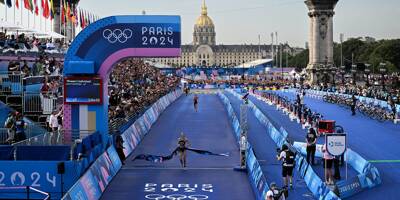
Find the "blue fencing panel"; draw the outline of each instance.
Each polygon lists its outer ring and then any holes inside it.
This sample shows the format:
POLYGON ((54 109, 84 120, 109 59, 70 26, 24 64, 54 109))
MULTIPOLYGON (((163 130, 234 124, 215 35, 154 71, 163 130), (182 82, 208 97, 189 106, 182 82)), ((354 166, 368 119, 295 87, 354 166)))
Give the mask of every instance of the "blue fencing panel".
POLYGON ((70 146, 17 146, 16 149, 16 156, 17 160, 21 160, 50 161, 66 161, 70 159, 69 155, 71 150, 70 146))
POLYGON ((0 146, 0 160, 14 160, 14 146, 0 146))

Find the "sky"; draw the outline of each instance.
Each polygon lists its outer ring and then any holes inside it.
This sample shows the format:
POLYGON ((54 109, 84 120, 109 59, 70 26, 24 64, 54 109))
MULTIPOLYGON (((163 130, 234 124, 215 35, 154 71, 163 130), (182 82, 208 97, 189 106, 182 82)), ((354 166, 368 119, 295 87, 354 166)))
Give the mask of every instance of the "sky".
MULTIPOLYGON (((308 33, 309 27, 308 23, 307 8, 303 0, 206 0, 209 15, 213 20, 216 27, 217 39, 218 44, 258 44, 258 35, 261 35, 261 39, 262 43, 271 43, 270 33, 277 31, 281 43, 287 42, 293 46, 304 47, 308 39, 308 33)), ((383 39, 400 38, 400 0, 340 0, 335 8, 334 25, 334 40, 338 43, 340 33, 344 34, 345 38, 365 36, 370 36, 379 39, 383 39)), ((193 25, 200 14, 202 0, 114 0, 110 1, 102 0, 81 0, 79 6, 96 14, 102 17, 113 15, 142 14, 143 10, 149 15, 154 14, 180 15, 182 19, 182 43, 189 44, 192 40, 193 25)), ((5 11, 0 8, 0 13, 5 11)))

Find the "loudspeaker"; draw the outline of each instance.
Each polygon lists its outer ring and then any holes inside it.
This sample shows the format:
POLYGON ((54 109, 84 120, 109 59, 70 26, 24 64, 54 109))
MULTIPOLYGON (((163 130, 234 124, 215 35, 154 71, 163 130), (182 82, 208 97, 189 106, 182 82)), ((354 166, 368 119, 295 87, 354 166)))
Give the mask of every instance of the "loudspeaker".
POLYGON ((60 174, 64 174, 65 172, 65 163, 63 162, 61 162, 57 164, 57 173, 60 174))

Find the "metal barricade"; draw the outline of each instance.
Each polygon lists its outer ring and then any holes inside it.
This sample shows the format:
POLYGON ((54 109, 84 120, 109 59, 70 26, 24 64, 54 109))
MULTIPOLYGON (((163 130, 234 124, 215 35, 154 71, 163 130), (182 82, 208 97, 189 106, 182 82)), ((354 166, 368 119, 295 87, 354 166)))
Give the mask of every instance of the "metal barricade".
POLYGON ((0 72, 0 95, 22 95, 23 91, 23 80, 24 74, 19 72, 15 73, 5 72, 0 72))
POLYGON ((0 128, 0 145, 2 144, 6 144, 7 142, 8 136, 9 138, 8 133, 8 129, 6 128, 0 128))
POLYGON ((23 112, 26 113, 40 113, 46 115, 48 115, 58 108, 59 105, 61 105, 62 99, 61 97, 58 97, 49 92, 50 93, 38 93, 26 92, 24 93, 23 102, 23 112))
POLYGON ((14 146, 25 146, 29 145, 36 146, 45 146, 56 145, 60 145, 64 144, 63 135, 63 133, 61 132, 49 132, 32 137, 31 137, 25 140, 15 143, 11 144, 14 146))

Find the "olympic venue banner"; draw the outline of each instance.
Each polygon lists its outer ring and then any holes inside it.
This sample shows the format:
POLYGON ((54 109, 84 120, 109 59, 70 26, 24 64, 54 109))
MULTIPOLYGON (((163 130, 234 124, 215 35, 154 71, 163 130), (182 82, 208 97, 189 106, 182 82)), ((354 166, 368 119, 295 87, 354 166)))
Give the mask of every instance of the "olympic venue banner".
MULTIPOLYGON (((76 182, 62 199, 65 200, 95 200, 99 199, 106 188, 111 181, 121 168, 122 164, 114 147, 115 146, 111 146, 102 154, 96 160, 80 179, 76 182)), ((178 89, 163 97, 155 103, 122 134, 124 141, 124 154, 127 156, 134 150, 141 140, 147 133, 163 111, 173 102, 182 95, 182 91, 178 89)))

